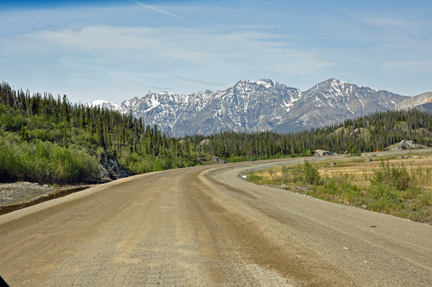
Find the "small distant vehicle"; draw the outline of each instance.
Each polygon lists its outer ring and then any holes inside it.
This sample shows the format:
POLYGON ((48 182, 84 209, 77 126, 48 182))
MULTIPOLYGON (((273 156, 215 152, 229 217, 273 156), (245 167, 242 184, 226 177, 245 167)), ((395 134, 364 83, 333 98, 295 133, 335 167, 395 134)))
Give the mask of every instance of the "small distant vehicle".
POLYGON ((252 158, 249 160, 254 161, 255 161, 255 158, 252 158))

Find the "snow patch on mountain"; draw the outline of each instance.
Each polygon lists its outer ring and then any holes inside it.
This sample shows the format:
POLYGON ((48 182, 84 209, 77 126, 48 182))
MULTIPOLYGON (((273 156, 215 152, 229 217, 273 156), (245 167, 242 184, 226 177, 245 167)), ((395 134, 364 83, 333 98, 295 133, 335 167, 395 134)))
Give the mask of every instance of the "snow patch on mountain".
POLYGON ((116 110, 118 109, 120 105, 113 102, 102 100, 96 100, 87 105, 89 106, 93 106, 94 107, 99 106, 101 108, 105 108, 111 110, 116 110))

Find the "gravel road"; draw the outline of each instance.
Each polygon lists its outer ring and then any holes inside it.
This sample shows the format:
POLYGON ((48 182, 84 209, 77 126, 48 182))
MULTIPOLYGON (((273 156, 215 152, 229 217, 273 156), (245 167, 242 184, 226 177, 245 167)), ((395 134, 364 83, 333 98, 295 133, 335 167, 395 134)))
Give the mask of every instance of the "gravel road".
POLYGON ((0 274, 10 286, 432 286, 432 226, 403 219, 327 202, 279 189, 254 185, 241 178, 240 173, 248 169, 291 163, 298 160, 284 159, 199 167, 151 173, 118 180, 24 209, 0 216, 0 274))

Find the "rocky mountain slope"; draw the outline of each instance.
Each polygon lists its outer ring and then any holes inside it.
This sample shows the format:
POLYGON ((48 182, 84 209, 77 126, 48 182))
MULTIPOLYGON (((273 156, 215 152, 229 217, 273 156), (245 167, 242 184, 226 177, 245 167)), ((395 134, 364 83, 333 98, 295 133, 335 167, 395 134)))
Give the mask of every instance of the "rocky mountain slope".
POLYGON ((377 91, 364 87, 360 87, 334 79, 330 79, 315 86, 305 92, 267 79, 256 81, 242 80, 232 87, 225 90, 216 92, 206 91, 185 95, 162 92, 158 93, 150 92, 140 99, 136 97, 118 104, 105 101, 95 101, 90 105, 98 105, 126 113, 132 110, 134 117, 142 117, 146 124, 156 124, 164 131, 176 136, 199 134, 207 135, 223 131, 250 132, 273 130, 280 132, 293 132, 306 129, 315 128, 338 123, 348 118, 354 118, 377 111, 392 109, 406 97, 398 95, 385 91, 377 91))
POLYGON ((321 127, 328 125, 333 125, 342 122, 348 118, 357 118, 374 112, 393 109, 398 103, 406 97, 395 94, 385 91, 377 91, 367 87, 361 87, 335 79, 330 79, 326 81, 318 84, 303 93, 300 99, 295 104, 294 108, 282 119, 282 123, 275 128, 274 131, 281 132, 294 132, 307 129, 321 127))
POLYGON ((395 108, 396 110, 400 110, 417 109, 421 111, 425 111, 431 113, 432 113, 432 92, 427 92, 429 93, 425 93, 409 98, 405 99, 398 104, 395 108))

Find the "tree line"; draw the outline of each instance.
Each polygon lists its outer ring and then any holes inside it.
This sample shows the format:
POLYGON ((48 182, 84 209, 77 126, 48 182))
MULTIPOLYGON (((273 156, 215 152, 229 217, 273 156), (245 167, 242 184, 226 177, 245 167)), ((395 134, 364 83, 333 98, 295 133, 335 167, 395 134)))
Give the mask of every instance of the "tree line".
MULTIPOLYGON (((209 136, 209 144, 203 147, 205 151, 227 160, 235 161, 253 157, 260 159, 274 158, 284 156, 310 155, 317 149, 327 150, 338 153, 353 153, 370 152, 378 150, 383 150, 390 146, 403 140, 412 140, 416 143, 432 147, 431 133, 432 129, 432 114, 413 109, 408 111, 396 111, 392 110, 375 113, 354 119, 348 119, 339 124, 295 133, 281 134, 269 131, 256 133, 239 133, 228 131, 209 136)), ((188 139, 196 144, 205 137, 192 136, 188 139)))

